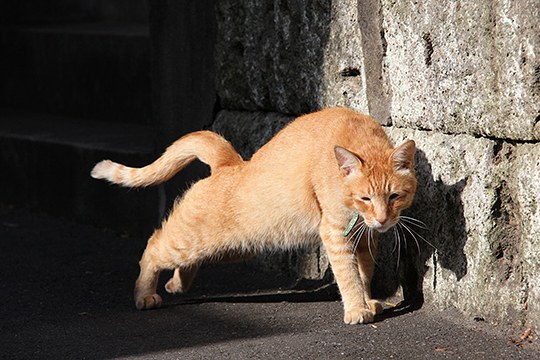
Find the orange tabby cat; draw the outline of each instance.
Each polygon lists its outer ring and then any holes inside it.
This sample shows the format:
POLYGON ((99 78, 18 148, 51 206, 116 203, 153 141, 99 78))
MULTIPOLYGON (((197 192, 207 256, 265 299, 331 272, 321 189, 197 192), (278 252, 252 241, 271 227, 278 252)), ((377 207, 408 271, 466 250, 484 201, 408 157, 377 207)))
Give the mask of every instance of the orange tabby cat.
POLYGON ((370 298, 370 283, 374 266, 373 255, 376 245, 377 233, 386 231, 400 221, 400 211, 411 205, 416 189, 414 170, 415 143, 410 140, 393 149, 381 126, 369 117, 343 108, 333 108, 300 117, 292 122, 265 145, 248 161, 244 161, 227 140, 210 131, 194 132, 179 139, 154 163, 140 169, 132 168, 106 160, 97 164, 91 173, 93 177, 130 187, 153 185, 166 181, 196 158, 210 166, 212 175, 195 183, 175 204, 172 212, 150 239, 140 262, 141 269, 134 291, 136 306, 140 310, 159 307, 162 301, 156 290, 159 273, 164 269, 176 269, 166 286, 168 292, 182 292, 188 289, 201 262, 255 253, 269 248, 288 249, 322 240, 342 297, 345 323, 351 324, 371 322, 382 309, 380 303, 370 298))

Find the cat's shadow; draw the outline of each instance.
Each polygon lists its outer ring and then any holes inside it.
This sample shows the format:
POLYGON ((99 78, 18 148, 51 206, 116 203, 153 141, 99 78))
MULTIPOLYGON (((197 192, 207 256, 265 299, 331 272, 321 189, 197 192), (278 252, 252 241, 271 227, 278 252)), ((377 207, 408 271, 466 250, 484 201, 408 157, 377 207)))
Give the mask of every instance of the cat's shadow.
POLYGON ((462 193, 469 179, 465 178, 454 184, 446 184, 433 176, 431 164, 422 150, 417 150, 415 161, 415 169, 418 181, 418 188, 413 206, 402 214, 420 221, 409 219, 403 222, 409 229, 397 226, 395 233, 391 231, 380 240, 376 268, 372 284, 373 297, 386 298, 393 296, 401 287, 404 299, 397 307, 385 312, 384 316, 391 317, 421 308, 424 302, 424 287, 429 286, 436 289, 436 273, 438 267, 450 270, 459 282, 466 274, 468 266, 464 250, 467 238, 463 208, 462 193), (401 239, 401 247, 396 247, 396 233, 401 239), (425 279, 431 266, 431 279, 425 279))

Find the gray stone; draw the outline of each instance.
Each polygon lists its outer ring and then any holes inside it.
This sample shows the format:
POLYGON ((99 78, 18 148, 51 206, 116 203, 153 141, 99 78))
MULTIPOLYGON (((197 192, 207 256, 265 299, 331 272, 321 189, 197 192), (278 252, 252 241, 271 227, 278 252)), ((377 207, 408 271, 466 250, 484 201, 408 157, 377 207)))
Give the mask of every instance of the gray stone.
POLYGON ((336 4, 326 0, 289 2, 285 1, 269 2, 263 1, 240 2, 230 0, 219 2, 217 7, 218 21, 218 37, 216 47, 217 87, 222 106, 228 109, 257 110, 271 111, 297 115, 328 106, 344 105, 364 112, 368 111, 366 92, 366 76, 363 64, 362 41, 358 24, 358 9, 355 1, 349 0, 336 4))
POLYGON ((447 133, 462 133, 507 139, 531 140, 540 138, 540 61, 537 56, 540 46, 540 33, 537 20, 540 15, 540 4, 536 1, 482 1, 476 2, 434 1, 407 3, 385 0, 380 3, 375 1, 356 2, 351 0, 336 2, 323 1, 273 2, 254 1, 240 4, 231 0, 218 4, 218 38, 216 48, 218 71, 218 92, 224 107, 229 109, 262 110, 293 114, 300 114, 328 106, 347 106, 372 115, 385 124, 392 122, 401 127, 435 130, 447 133))
POLYGON ((540 144, 520 144, 516 145, 504 144, 498 156, 500 163, 500 193, 506 195, 501 200, 503 210, 505 203, 508 210, 496 218, 504 228, 508 227, 514 232, 507 235, 506 242, 501 247, 502 255, 499 266, 509 272, 513 271, 520 278, 521 284, 520 288, 513 289, 519 294, 519 306, 517 310, 524 315, 523 324, 529 326, 538 326, 540 322, 540 265, 540 144))
POLYGON ((540 110, 540 60, 537 55, 540 51, 540 31, 538 24, 540 5, 538 1, 488 1, 465 2, 446 1, 400 2, 384 0, 382 7, 383 25, 387 48, 385 56, 386 76, 390 84, 392 96, 392 106, 391 115, 395 126, 435 130, 447 133, 466 133, 491 137, 528 140, 540 138, 539 116, 540 110))
POLYGON ((227 0, 217 3, 218 38, 216 44, 217 84, 218 93, 223 107, 232 109, 259 110, 263 109, 296 114, 309 111, 320 106, 318 95, 321 89, 321 80, 323 76, 321 70, 324 59, 324 49, 328 39, 327 29, 330 23, 330 1, 326 0, 290 2, 284 1, 270 2, 261 0, 246 2, 227 0))
POLYGON ((212 125, 211 130, 215 131, 231 142, 235 149, 247 160, 262 146, 267 142, 282 128, 294 118, 279 113, 257 112, 235 111, 220 111, 217 115, 215 122, 212 125))
POLYGON ((540 229, 538 220, 540 199, 539 191, 540 146, 527 144, 516 145, 464 135, 446 135, 429 131, 418 131, 393 128, 388 131, 397 144, 405 138, 415 139, 418 147, 416 168, 419 184, 416 201, 408 214, 423 221, 427 226, 427 230, 411 228, 419 233, 417 237, 422 249, 419 266, 423 267, 424 261, 429 267, 424 277, 423 286, 426 297, 441 308, 454 307, 471 316, 481 317, 495 323, 503 323, 519 327, 525 324, 538 326, 539 319, 537 304, 539 291, 538 283, 539 265, 538 236, 540 229), (437 250, 422 240, 420 236, 434 246, 437 250))

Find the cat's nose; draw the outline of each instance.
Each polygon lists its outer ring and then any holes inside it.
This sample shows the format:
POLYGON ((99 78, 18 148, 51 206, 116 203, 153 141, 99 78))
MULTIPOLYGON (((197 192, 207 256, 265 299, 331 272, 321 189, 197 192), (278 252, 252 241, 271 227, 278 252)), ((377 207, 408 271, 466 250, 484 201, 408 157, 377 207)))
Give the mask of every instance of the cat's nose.
POLYGON ((382 217, 376 217, 375 220, 380 226, 384 226, 387 221, 388 221, 388 217, 386 216, 382 217))

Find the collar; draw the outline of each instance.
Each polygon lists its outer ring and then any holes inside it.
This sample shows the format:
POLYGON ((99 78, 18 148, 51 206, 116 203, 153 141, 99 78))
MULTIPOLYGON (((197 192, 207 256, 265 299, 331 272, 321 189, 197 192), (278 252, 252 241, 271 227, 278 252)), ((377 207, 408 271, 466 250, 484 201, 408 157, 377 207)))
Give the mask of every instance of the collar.
POLYGON ((358 212, 356 211, 354 211, 352 215, 352 217, 345 229, 343 230, 342 235, 346 237, 348 236, 358 221, 359 217, 360 217, 358 212))

